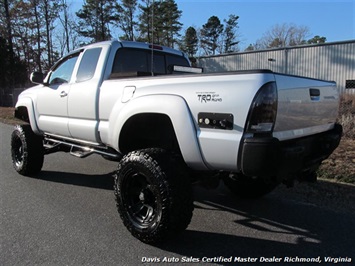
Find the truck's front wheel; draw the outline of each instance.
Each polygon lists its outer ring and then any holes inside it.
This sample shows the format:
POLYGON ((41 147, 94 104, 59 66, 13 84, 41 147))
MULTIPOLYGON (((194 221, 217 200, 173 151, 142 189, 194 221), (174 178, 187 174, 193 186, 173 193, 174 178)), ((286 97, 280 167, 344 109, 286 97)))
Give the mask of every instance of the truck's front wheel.
POLYGON ((249 199, 261 197, 269 193, 277 187, 279 183, 276 179, 272 177, 268 178, 256 177, 251 177, 245 176, 241 174, 233 174, 223 179, 225 184, 230 190, 234 194, 238 197, 243 198, 249 198, 249 199))
POLYGON ((118 211, 124 224, 133 236, 146 243, 156 243, 186 228, 190 222, 193 210, 192 191, 190 182, 188 176, 180 159, 161 149, 146 149, 132 152, 127 155, 120 161, 115 178, 115 185, 114 187, 118 211))
POLYGON ((40 171, 43 165, 44 155, 43 138, 33 133, 30 125, 17 125, 12 133, 11 138, 11 153, 13 166, 15 170, 19 173, 23 175, 31 175, 35 174, 40 171))

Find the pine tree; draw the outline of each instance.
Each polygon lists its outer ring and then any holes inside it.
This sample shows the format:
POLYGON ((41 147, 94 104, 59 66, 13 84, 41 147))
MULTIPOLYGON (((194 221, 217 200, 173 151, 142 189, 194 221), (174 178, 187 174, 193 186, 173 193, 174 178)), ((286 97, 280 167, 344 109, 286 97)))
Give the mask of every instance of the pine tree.
POLYGON ((121 15, 119 19, 119 26, 123 32, 125 34, 120 38, 126 40, 133 41, 136 39, 135 34, 135 30, 138 24, 138 23, 135 19, 135 13, 137 6, 137 0, 122 0, 122 4, 121 5, 117 7, 119 12, 121 15))
POLYGON ((140 12, 139 19, 139 30, 140 34, 138 38, 138 41, 151 43, 152 41, 152 36, 151 38, 152 32, 152 17, 153 15, 151 1, 149 0, 142 0, 143 4, 139 5, 140 12))
POLYGON ((318 35, 315 36, 307 41, 308 44, 314 44, 325 43, 326 41, 326 37, 322 37, 318 35))
POLYGON ((161 18, 161 24, 159 25, 161 29, 163 38, 162 43, 162 44, 173 48, 178 39, 179 35, 180 37, 179 31, 180 31, 182 27, 182 23, 179 22, 180 16, 181 18, 182 11, 178 9, 178 7, 174 0, 168 0, 160 2, 159 9, 158 8, 159 14, 161 18))
POLYGON ((223 31, 223 24, 221 24, 220 20, 217 16, 213 16, 208 19, 207 23, 202 26, 201 33, 201 45, 202 49, 204 49, 206 55, 215 55, 217 49, 219 45, 218 46, 219 39, 223 31))
POLYGON ((119 20, 119 16, 117 10, 117 5, 115 0, 86 0, 82 8, 76 14, 80 20, 79 22, 80 34, 85 37, 90 38, 92 42, 96 42, 100 41, 109 40, 111 36, 109 25, 119 20))
POLYGON ((141 12, 139 18, 140 22, 139 24, 140 36, 137 40, 141 41, 174 47, 174 45, 178 42, 179 32, 181 29, 182 25, 179 21, 182 11, 179 10, 177 5, 174 0, 169 0, 157 2, 150 0, 144 0, 142 4, 138 6, 141 12))
POLYGON ((198 40, 197 33, 194 27, 189 27, 186 31, 183 39, 183 43, 180 49, 186 53, 189 57, 191 60, 196 55, 198 48, 198 40))
POLYGON ((236 47, 239 43, 240 42, 236 40, 236 30, 238 26, 238 22, 239 16, 233 15, 229 15, 229 19, 228 20, 224 20, 225 24, 224 34, 224 42, 223 53, 229 53, 238 51, 238 48, 236 47))

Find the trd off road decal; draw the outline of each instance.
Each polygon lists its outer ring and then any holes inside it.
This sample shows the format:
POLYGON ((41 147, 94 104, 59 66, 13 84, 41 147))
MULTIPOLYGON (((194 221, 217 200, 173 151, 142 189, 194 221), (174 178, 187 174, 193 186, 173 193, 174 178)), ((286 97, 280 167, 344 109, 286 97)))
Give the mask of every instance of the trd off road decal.
POLYGON ((198 100, 199 101, 202 103, 217 102, 222 102, 223 100, 221 96, 215 92, 196 92, 198 100))

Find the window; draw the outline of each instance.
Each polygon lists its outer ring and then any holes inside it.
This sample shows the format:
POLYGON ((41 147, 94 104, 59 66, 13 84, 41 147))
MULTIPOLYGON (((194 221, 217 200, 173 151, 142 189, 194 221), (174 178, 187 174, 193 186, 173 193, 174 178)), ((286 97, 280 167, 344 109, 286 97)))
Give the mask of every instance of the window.
POLYGON ((119 49, 116 54, 114 63, 112 71, 113 73, 126 72, 131 72, 135 71, 148 72, 148 63, 147 59, 146 52, 142 50, 126 49, 119 49))
POLYGON ((188 62, 185 57, 173 55, 171 55, 170 54, 166 56, 167 65, 168 67, 171 66, 175 65, 182 66, 190 67, 190 66, 188 62))
MULTIPOLYGON (((153 61, 154 59, 153 71, 154 73, 159 74, 166 74, 166 71, 164 54, 159 53, 154 53, 153 56, 154 56, 153 61)), ((151 66, 152 66, 151 62, 152 56, 151 58, 151 53, 152 52, 148 53, 148 69, 151 70, 151 66)))
POLYGON ((346 80, 346 89, 351 89, 355 88, 355 80, 346 80))
MULTIPOLYGON (((122 48, 116 52, 114 63, 112 69, 112 73, 136 72, 151 73, 151 51, 149 50, 122 48)), ((153 71, 156 74, 168 74, 168 66, 172 65, 189 66, 188 61, 182 56, 173 55, 165 53, 154 51, 153 58, 154 62, 153 71)))
POLYGON ((92 49, 86 50, 81 60, 76 78, 76 82, 80 82, 89 80, 94 76, 96 68, 100 55, 102 48, 94 48, 92 49))
POLYGON ((49 83, 50 85, 54 84, 58 84, 67 83, 70 81, 75 64, 78 58, 79 52, 78 54, 74 54, 69 56, 65 58, 53 69, 49 79, 49 83))

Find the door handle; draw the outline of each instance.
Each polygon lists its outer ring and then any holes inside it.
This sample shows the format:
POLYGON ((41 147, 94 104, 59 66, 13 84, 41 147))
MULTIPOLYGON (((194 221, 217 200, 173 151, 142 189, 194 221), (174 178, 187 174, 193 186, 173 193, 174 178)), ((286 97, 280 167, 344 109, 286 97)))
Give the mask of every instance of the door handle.
POLYGON ((311 88, 309 90, 310 97, 312 101, 319 101, 320 99, 320 91, 319 89, 311 88))
POLYGON ((69 94, 67 92, 63 91, 60 93, 60 97, 65 97, 69 94))

